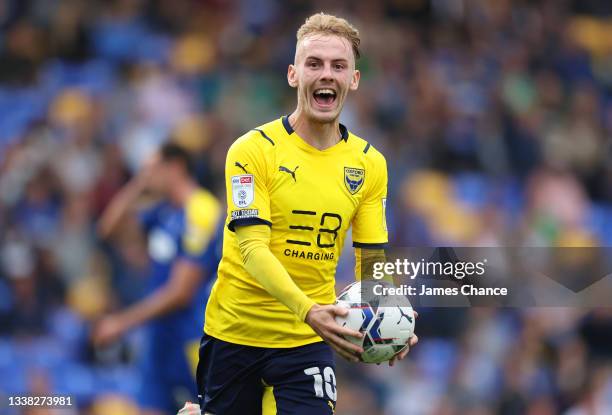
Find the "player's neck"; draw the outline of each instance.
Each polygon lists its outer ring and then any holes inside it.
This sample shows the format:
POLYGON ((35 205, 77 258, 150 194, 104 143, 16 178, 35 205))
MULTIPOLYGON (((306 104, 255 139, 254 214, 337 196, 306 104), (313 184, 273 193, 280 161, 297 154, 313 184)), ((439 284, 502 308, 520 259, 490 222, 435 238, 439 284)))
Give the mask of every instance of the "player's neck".
POLYGON ((188 200, 191 195, 195 192, 197 188, 197 184, 190 180, 185 180, 174 183, 172 187, 169 195, 170 201, 174 204, 178 206, 183 206, 188 200))
POLYGON ((338 119, 328 123, 321 123, 310 120, 298 109, 289 116, 289 121, 296 134, 309 144, 317 149, 322 150, 333 146, 339 142, 341 138, 341 136, 338 119))

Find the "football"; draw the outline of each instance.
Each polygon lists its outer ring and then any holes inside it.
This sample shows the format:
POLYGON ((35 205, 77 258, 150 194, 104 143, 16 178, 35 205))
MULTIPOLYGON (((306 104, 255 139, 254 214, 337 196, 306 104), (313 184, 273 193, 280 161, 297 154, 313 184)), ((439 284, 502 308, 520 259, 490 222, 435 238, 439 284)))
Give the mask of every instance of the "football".
POLYGON ((336 301, 336 305, 347 308, 349 312, 345 317, 337 316, 336 320, 339 325, 351 328, 366 335, 360 339, 348 336, 347 340, 362 347, 364 351, 361 356, 362 361, 366 363, 381 363, 389 360, 403 349, 414 332, 415 320, 413 309, 407 297, 394 295, 375 295, 373 289, 375 285, 391 288, 393 284, 383 281, 365 281, 361 282, 355 282, 348 286, 341 292, 336 301))

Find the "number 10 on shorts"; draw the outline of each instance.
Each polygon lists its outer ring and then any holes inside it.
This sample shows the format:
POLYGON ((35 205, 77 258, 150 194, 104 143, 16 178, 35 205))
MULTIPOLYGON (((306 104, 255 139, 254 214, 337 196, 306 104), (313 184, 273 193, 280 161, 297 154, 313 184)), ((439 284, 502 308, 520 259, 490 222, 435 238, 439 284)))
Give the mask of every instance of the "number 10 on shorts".
POLYGON ((330 400, 335 402, 337 397, 336 386, 336 381, 335 374, 333 368, 328 366, 323 369, 323 374, 322 376, 319 367, 311 367, 304 370, 305 375, 313 376, 314 380, 314 387, 315 395, 321 398, 325 398, 323 386, 323 381, 325 384, 325 392, 330 400))

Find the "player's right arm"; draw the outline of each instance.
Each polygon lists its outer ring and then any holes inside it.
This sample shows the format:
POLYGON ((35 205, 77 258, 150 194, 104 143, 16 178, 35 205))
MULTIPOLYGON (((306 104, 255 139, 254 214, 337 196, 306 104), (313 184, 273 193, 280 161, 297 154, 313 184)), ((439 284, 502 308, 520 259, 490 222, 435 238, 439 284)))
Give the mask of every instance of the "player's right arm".
POLYGON ((335 315, 345 315, 348 311, 335 305, 317 305, 297 286, 285 268, 269 248, 271 229, 270 201, 268 187, 269 179, 273 173, 269 168, 269 161, 274 155, 265 147, 268 143, 252 135, 247 135, 236 141, 229 150, 226 162, 226 181, 228 201, 229 229, 236 233, 245 270, 262 285, 267 292, 286 306, 303 321, 310 325, 314 331, 342 356, 350 360, 357 361, 356 353, 361 353, 363 349, 343 339, 343 335, 362 337, 361 333, 339 326, 335 321, 335 315))
POLYGON ((113 198, 102 214, 97 225, 97 233, 100 238, 105 239, 110 238, 123 222, 127 214, 133 210, 138 199, 146 189, 157 163, 157 155, 147 162, 145 166, 129 181, 121 188, 113 198))
POLYGON ((358 358, 353 353, 363 353, 362 348, 345 340, 342 335, 361 337, 359 332, 339 326, 335 321, 335 315, 346 315, 349 310, 333 305, 318 305, 300 290, 278 259, 269 249, 270 229, 267 225, 253 225, 251 226, 237 226, 236 230, 245 269, 263 286, 266 291, 281 302, 302 320, 311 326, 315 332, 330 344, 340 355, 349 360, 357 362, 358 358))

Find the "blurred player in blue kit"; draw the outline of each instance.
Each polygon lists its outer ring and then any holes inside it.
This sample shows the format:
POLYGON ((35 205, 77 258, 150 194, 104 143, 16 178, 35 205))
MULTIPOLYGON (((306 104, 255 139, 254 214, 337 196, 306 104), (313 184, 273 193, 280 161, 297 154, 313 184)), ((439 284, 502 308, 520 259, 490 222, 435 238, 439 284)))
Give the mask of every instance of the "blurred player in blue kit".
POLYGON ((139 397, 139 404, 143 414, 152 415, 174 413, 185 399, 196 400, 195 370, 199 340, 202 334, 204 311, 202 305, 206 303, 209 284, 216 270, 220 248, 219 226, 222 209, 221 205, 211 193, 199 187, 194 177, 192 160, 185 150, 174 144, 166 144, 115 196, 103 214, 98 225, 99 236, 109 238, 126 223, 129 215, 136 218, 146 238, 150 260, 149 294, 134 305, 104 317, 95 325, 92 336, 95 345, 102 346, 112 343, 129 330, 145 323, 146 337, 139 363, 143 381, 139 397), (162 198, 151 206, 138 210, 139 200, 145 191, 157 194, 162 198))

